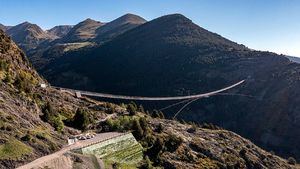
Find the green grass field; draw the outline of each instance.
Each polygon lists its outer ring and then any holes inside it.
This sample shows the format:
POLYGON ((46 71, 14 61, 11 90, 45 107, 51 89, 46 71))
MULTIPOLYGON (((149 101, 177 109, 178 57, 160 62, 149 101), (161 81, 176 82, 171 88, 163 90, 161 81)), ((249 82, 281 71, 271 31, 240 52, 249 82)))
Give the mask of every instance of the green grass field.
POLYGON ((21 142, 15 139, 10 139, 4 144, 0 145, 0 160, 6 160, 10 159, 15 160, 21 158, 22 156, 30 154, 32 152, 32 148, 21 142))

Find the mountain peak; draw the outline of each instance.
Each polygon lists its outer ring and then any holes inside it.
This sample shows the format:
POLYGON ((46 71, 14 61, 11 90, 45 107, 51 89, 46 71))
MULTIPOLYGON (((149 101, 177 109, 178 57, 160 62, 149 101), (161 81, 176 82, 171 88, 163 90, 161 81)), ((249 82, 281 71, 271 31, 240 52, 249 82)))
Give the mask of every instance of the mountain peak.
POLYGON ((24 22, 18 25, 27 25, 32 24, 30 22, 26 21, 24 22))
POLYGON ((102 23, 99 21, 97 21, 90 18, 88 18, 83 21, 79 23, 102 23))
POLYGON ((12 27, 12 31, 14 29, 20 29, 18 30, 24 29, 23 31, 25 31, 25 29, 29 28, 31 28, 36 31, 41 33, 42 32, 43 32, 42 28, 41 28, 37 25, 29 22, 27 21, 26 21, 22 23, 12 27))
POLYGON ((101 42, 109 41, 110 40, 127 31, 147 22, 145 19, 137 15, 136 15, 128 13, 108 23, 101 27, 96 31, 97 33, 96 41, 101 42))
POLYGON ((47 31, 48 32, 53 35, 57 37, 62 37, 66 35, 72 28, 74 26, 70 25, 60 25, 56 26, 52 28, 47 31))
POLYGON ((191 19, 189 19, 185 16, 183 14, 177 13, 173 13, 175 14, 169 14, 161 17, 177 18, 182 18, 190 20, 191 19))
POLYGON ((166 15, 153 20, 146 23, 135 29, 126 35, 128 37, 121 37, 127 39, 133 39, 129 37, 134 37, 140 41, 144 41, 147 36, 148 40, 154 43, 161 40, 171 42, 169 43, 188 44, 194 46, 201 46, 201 47, 213 44, 225 50, 235 49, 242 50, 244 49, 244 47, 236 43, 224 38, 219 35, 209 31, 199 26, 194 23, 188 18, 181 14, 169 14, 171 15, 166 15))
POLYGON ((129 13, 126 14, 116 19, 116 20, 120 19, 118 20, 123 20, 132 22, 141 23, 145 23, 146 21, 145 19, 137 15, 129 13))
POLYGON ((159 18, 153 20, 153 21, 160 20, 164 22, 181 22, 179 23, 183 22, 187 22, 192 23, 192 20, 191 20, 185 16, 181 14, 175 13, 177 14, 171 14, 159 17, 159 18))
POLYGON ((30 23, 27 21, 12 27, 7 30, 6 33, 11 36, 14 41, 23 49, 26 51, 26 50, 31 49, 37 47, 38 44, 46 40, 53 39, 53 37, 48 34, 41 28, 38 25, 30 23))
POLYGON ((83 21, 79 23, 72 27, 64 37, 62 40, 62 42, 68 43, 77 42, 87 41, 86 40, 94 38, 96 36, 95 31, 104 24, 99 21, 97 21, 90 18, 88 18, 83 21))

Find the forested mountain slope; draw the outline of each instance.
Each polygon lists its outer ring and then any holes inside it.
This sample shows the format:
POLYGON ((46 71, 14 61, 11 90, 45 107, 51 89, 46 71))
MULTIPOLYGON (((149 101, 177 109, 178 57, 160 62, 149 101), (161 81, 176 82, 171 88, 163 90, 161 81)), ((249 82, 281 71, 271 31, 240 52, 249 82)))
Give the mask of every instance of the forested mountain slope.
MULTIPOLYGON (((199 122, 211 122, 236 132, 265 148, 287 157, 292 155, 300 159, 300 148, 297 144, 300 140, 299 121, 300 113, 299 99, 300 94, 299 85, 300 66, 284 57, 273 53, 251 50, 245 47, 206 30, 200 27, 185 17, 179 14, 164 16, 146 23, 124 33, 99 47, 71 52, 64 55, 46 66, 41 72, 49 81, 55 85, 73 88, 77 88, 108 93, 128 95, 157 96, 171 96, 192 94, 214 90, 244 79, 247 81, 238 89, 230 92, 251 96, 252 97, 234 96, 218 96, 195 102, 177 118, 199 122)), ((174 110, 166 113, 170 117, 174 114, 174 110)))

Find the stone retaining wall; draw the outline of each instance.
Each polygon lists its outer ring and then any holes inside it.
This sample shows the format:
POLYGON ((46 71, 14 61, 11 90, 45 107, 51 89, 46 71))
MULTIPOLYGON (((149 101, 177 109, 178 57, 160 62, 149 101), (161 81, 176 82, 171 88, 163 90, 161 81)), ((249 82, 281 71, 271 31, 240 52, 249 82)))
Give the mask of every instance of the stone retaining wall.
POLYGON ((85 147, 75 150, 74 151, 78 153, 85 154, 90 154, 94 155, 99 158, 106 160, 123 163, 137 163, 142 160, 143 156, 143 152, 142 147, 137 141, 132 134, 133 133, 126 133, 128 134, 121 135, 101 142, 85 147))

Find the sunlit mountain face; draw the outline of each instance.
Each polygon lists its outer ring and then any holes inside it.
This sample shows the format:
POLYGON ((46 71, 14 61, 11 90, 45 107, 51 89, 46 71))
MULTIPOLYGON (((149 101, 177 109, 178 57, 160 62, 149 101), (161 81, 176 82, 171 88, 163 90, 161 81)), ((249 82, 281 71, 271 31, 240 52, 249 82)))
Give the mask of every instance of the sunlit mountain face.
MULTIPOLYGON (((203 93, 215 90, 244 79, 247 81, 239 88, 233 90, 226 96, 216 96, 195 102, 182 111, 177 118, 198 123, 212 123, 236 132, 265 148, 284 156, 297 156, 298 152, 293 145, 298 141, 297 117, 298 107, 292 109, 288 108, 296 104, 298 92, 297 87, 298 83, 297 76, 298 65, 290 61, 284 56, 269 52, 255 51, 202 28, 181 14, 176 14, 159 17, 148 22, 134 15, 120 17, 111 23, 105 23, 96 30, 93 26, 94 38, 64 43, 59 38, 49 43, 43 43, 35 49, 27 52, 30 60, 38 70, 52 85, 83 90, 125 95, 148 96, 176 96, 203 93), (99 32, 109 32, 106 37, 110 38, 99 42, 99 32), (122 23, 138 23, 131 27, 126 26, 122 23), (287 127, 284 129, 278 127, 283 125, 287 127), (269 138, 277 138, 277 142, 269 138), (296 123, 290 123, 291 118, 296 123)), ((148 109, 159 109, 173 103, 150 103, 140 102, 148 109)), ((166 117, 172 118, 180 106, 164 111, 166 117)))

